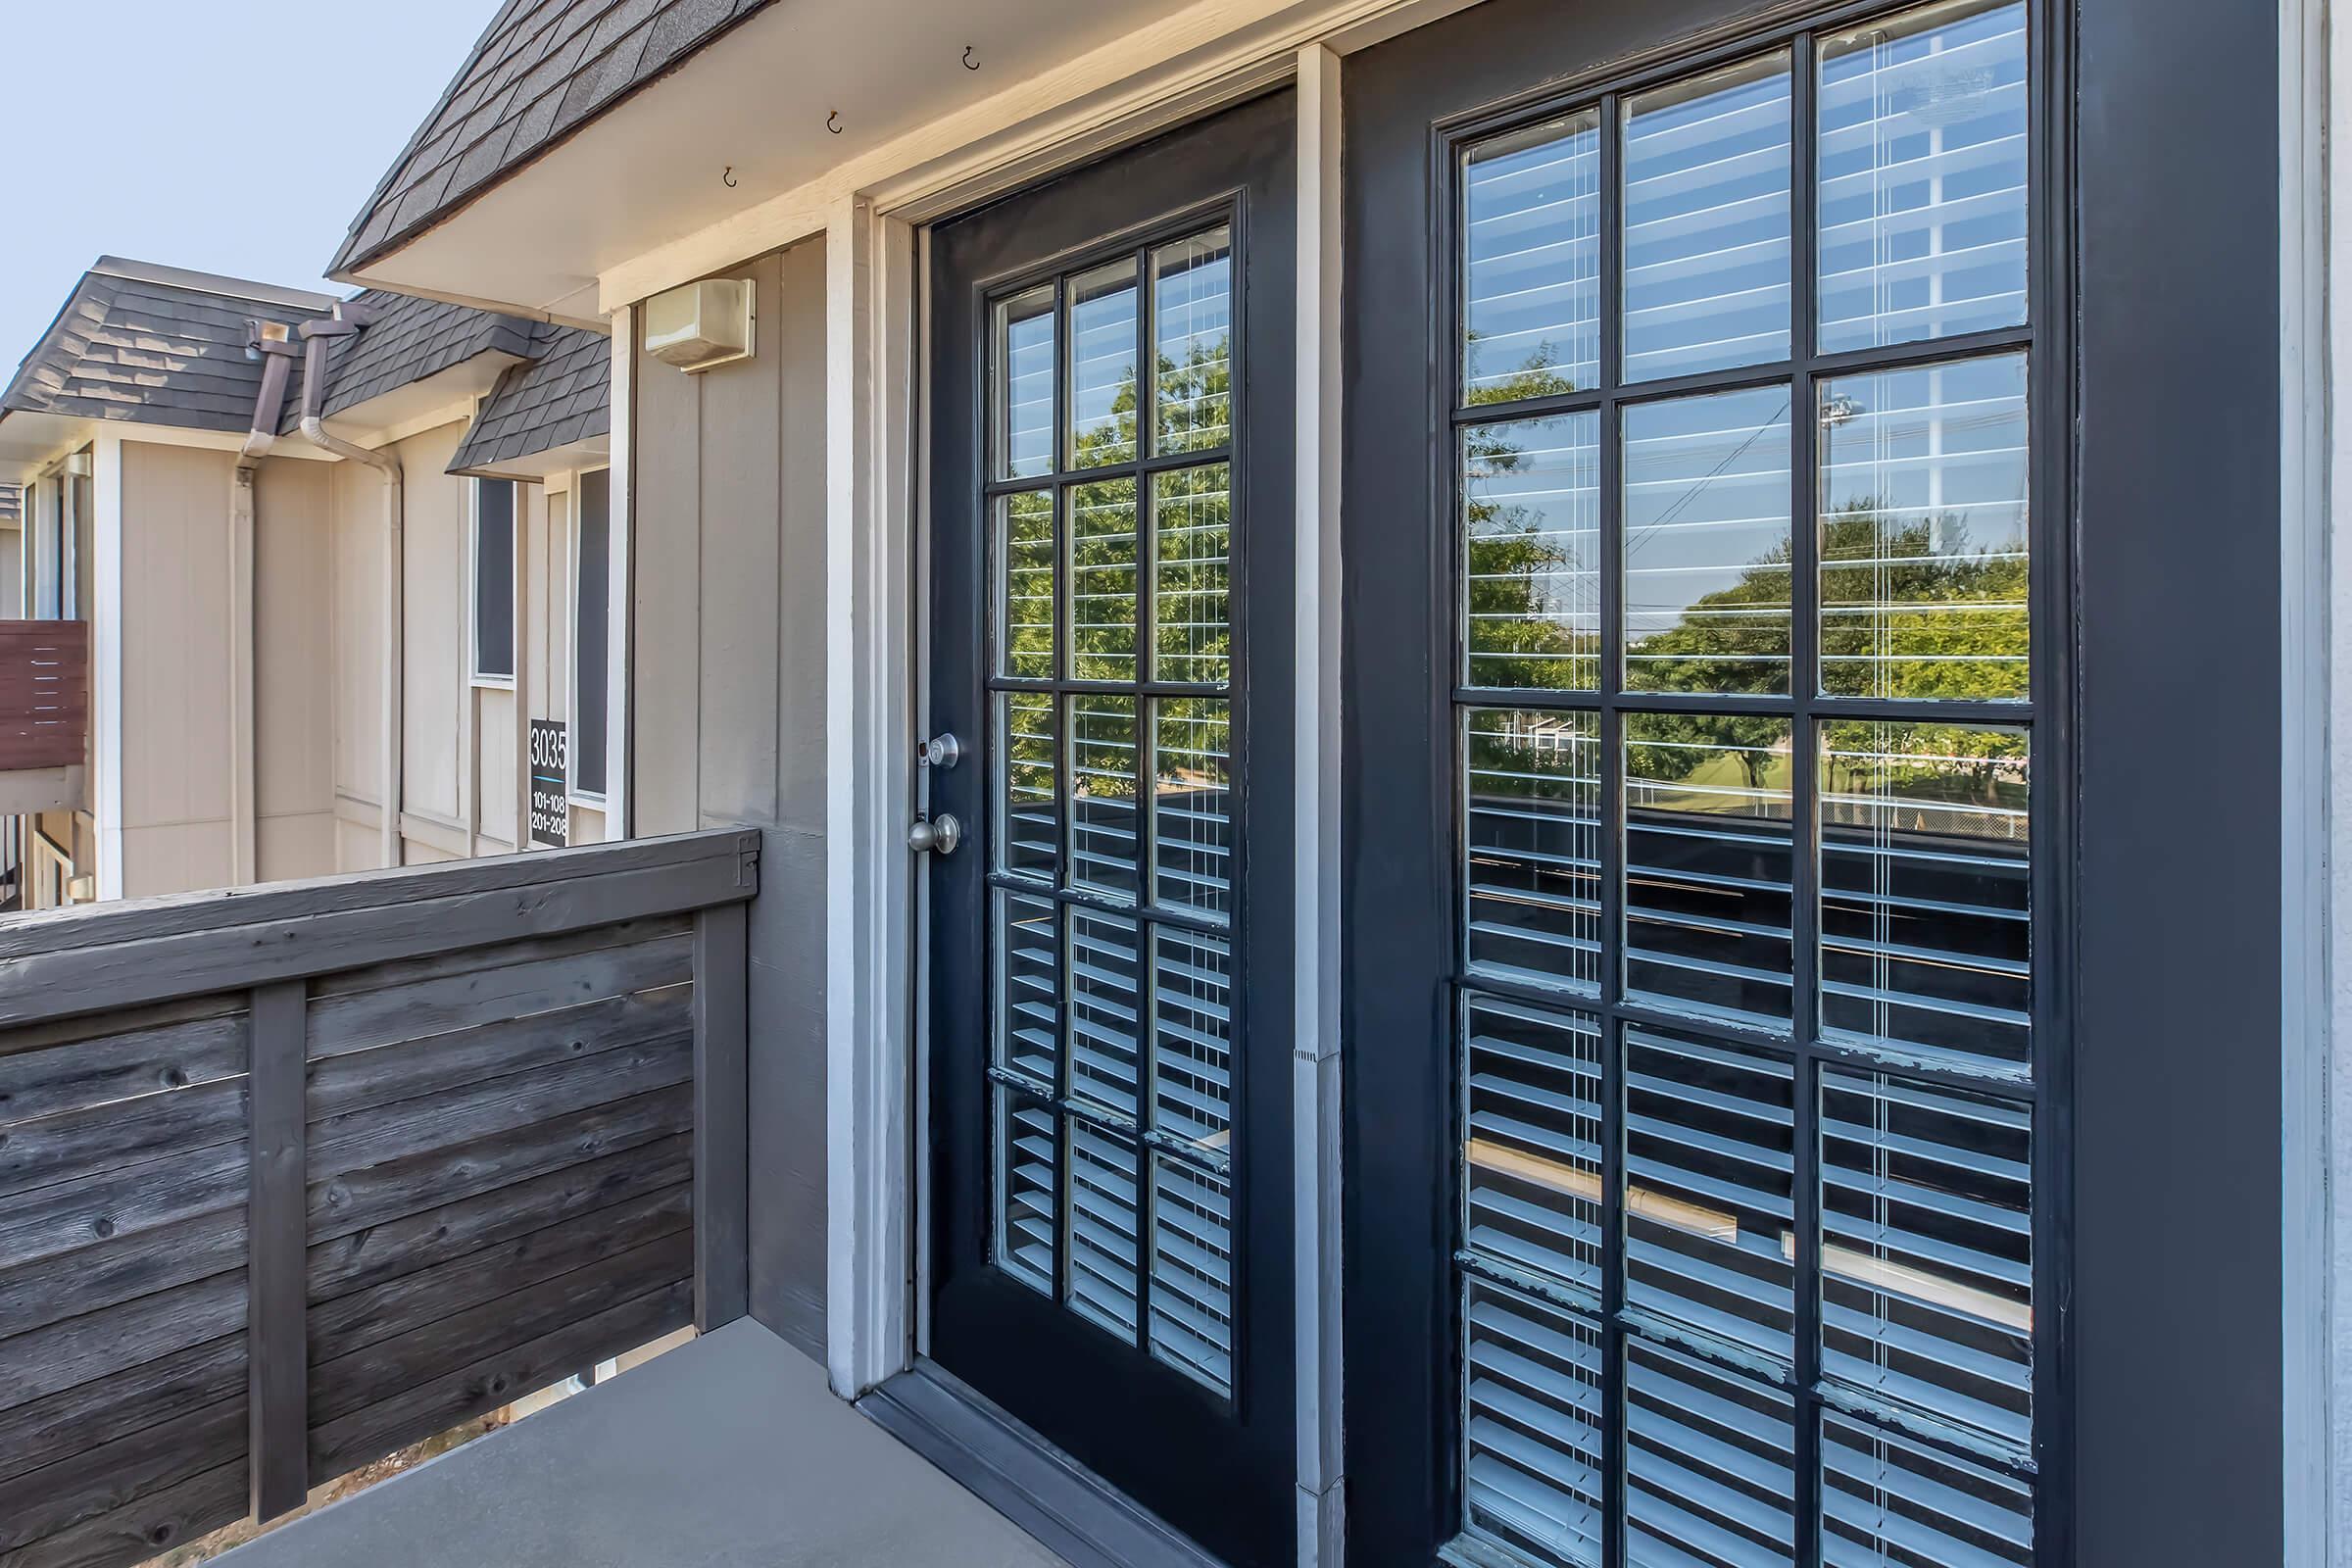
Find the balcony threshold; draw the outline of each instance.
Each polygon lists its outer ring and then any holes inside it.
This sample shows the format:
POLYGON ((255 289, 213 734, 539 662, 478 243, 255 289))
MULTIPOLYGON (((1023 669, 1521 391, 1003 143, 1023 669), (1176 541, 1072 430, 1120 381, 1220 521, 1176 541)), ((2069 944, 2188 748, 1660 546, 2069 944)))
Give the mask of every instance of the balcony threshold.
POLYGON ((956 1565, 960 1568, 1056 1568, 1061 1560, 830 1391, 821 1367, 755 1322, 743 1318, 577 1396, 224 1554, 222 1568, 434 1568, 450 1562, 497 1563, 503 1568, 776 1568, 792 1564, 956 1565))

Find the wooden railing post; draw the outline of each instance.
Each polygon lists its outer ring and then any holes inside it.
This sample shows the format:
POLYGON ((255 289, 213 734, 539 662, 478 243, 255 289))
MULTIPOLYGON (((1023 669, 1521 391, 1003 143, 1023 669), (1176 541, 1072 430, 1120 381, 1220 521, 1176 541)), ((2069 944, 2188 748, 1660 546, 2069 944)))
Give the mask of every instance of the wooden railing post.
POLYGON ((707 1332, 749 1311, 748 942, 746 905, 730 904, 703 909, 697 915, 695 949, 694 1141, 695 1311, 697 1329, 707 1332))
POLYGON ((309 1491, 306 1254, 307 1250, 306 1152, 307 983, 295 979, 258 987, 251 993, 248 1073, 250 1181, 247 1235, 250 1507, 256 1521, 269 1520, 304 1504, 309 1491))

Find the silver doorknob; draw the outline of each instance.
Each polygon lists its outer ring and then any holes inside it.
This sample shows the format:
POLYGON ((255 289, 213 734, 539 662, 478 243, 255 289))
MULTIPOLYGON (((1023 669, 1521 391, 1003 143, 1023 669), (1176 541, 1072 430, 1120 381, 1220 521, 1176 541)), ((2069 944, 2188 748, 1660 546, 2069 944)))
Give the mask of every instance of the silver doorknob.
POLYGON ((918 744, 917 751, 917 764, 946 769, 954 769, 960 758, 961 748, 957 737, 952 733, 944 732, 918 744))
POLYGON ((935 853, 943 856, 952 855, 961 841, 962 832, 959 821, 953 814, 941 813, 933 817, 918 819, 910 828, 907 837, 908 848, 917 853, 935 853))

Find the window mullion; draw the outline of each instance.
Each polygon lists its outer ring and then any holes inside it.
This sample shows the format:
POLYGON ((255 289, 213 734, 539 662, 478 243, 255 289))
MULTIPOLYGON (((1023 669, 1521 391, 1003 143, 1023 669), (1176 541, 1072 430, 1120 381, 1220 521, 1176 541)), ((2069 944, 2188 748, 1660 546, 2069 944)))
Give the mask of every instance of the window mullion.
POLYGON ((1599 849, 1601 922, 1599 994, 1601 1001, 1602 1180, 1603 1435, 1602 1564, 1612 1568, 1626 1561, 1626 1441, 1623 1312, 1626 1293, 1624 1262, 1624 1026, 1605 1006, 1622 999, 1623 849, 1624 845, 1623 718, 1618 704, 1623 686, 1625 598, 1623 580, 1623 460, 1618 390, 1622 372, 1623 220, 1621 101, 1611 93, 1599 103, 1598 178, 1600 409, 1598 482, 1600 513, 1600 721, 1598 768, 1602 784, 1602 818, 1599 849))
POLYGON ((1820 1560, 1821 1435, 1816 1391, 1820 1375, 1819 1072, 1811 1046, 1818 1036, 1819 891, 1818 736, 1812 708, 1819 681, 1820 608, 1818 462, 1819 407, 1814 365, 1818 350, 1818 158, 1814 34, 1796 37, 1791 60, 1791 149, 1790 219, 1792 376, 1790 436, 1791 642, 1790 691, 1796 708, 1791 739, 1792 908, 1793 1165, 1794 1274, 1793 1365, 1796 1396, 1792 1494, 1794 1561, 1804 1565, 1820 1560))

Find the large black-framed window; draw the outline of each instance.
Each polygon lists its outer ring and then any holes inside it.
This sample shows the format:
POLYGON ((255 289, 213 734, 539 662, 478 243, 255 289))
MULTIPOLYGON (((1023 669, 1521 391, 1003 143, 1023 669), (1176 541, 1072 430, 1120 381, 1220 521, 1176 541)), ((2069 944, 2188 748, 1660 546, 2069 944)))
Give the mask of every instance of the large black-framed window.
MULTIPOLYGON (((1436 1363, 1419 1407, 1433 1437, 1420 1525, 1458 1561, 2025 1563, 2065 1560, 2068 1400, 2059 1341, 2067 1248, 2068 583, 2063 232, 2053 109, 2064 26, 2039 5, 1839 6, 1693 36, 1691 15, 1595 19, 1592 57, 1626 60, 1499 108, 1432 117, 1418 152, 1431 220, 1432 594, 1349 592, 1430 625, 1429 706, 1419 721, 1372 719, 1404 772, 1426 755, 1427 884, 1446 891, 1443 918, 1351 940, 1351 1050, 1400 1050, 1382 1027, 1426 973, 1432 1054, 1451 1118, 1418 1147, 1445 1169, 1444 1270, 1374 1340, 1422 1314, 1436 1363)), ((1348 126, 1354 167, 1407 156, 1405 134, 1348 126)), ((1403 805, 1415 788, 1370 778, 1379 740, 1350 760, 1366 801, 1403 805)), ((1424 50, 1424 75, 1476 53, 1478 20, 1463 20, 1460 51, 1424 50)), ((1351 1174, 1393 1152, 1351 1121, 1351 1174)), ((1358 656, 1356 684, 1402 662, 1358 656)), ((1495 34, 1531 33, 1503 7, 1495 34)))

